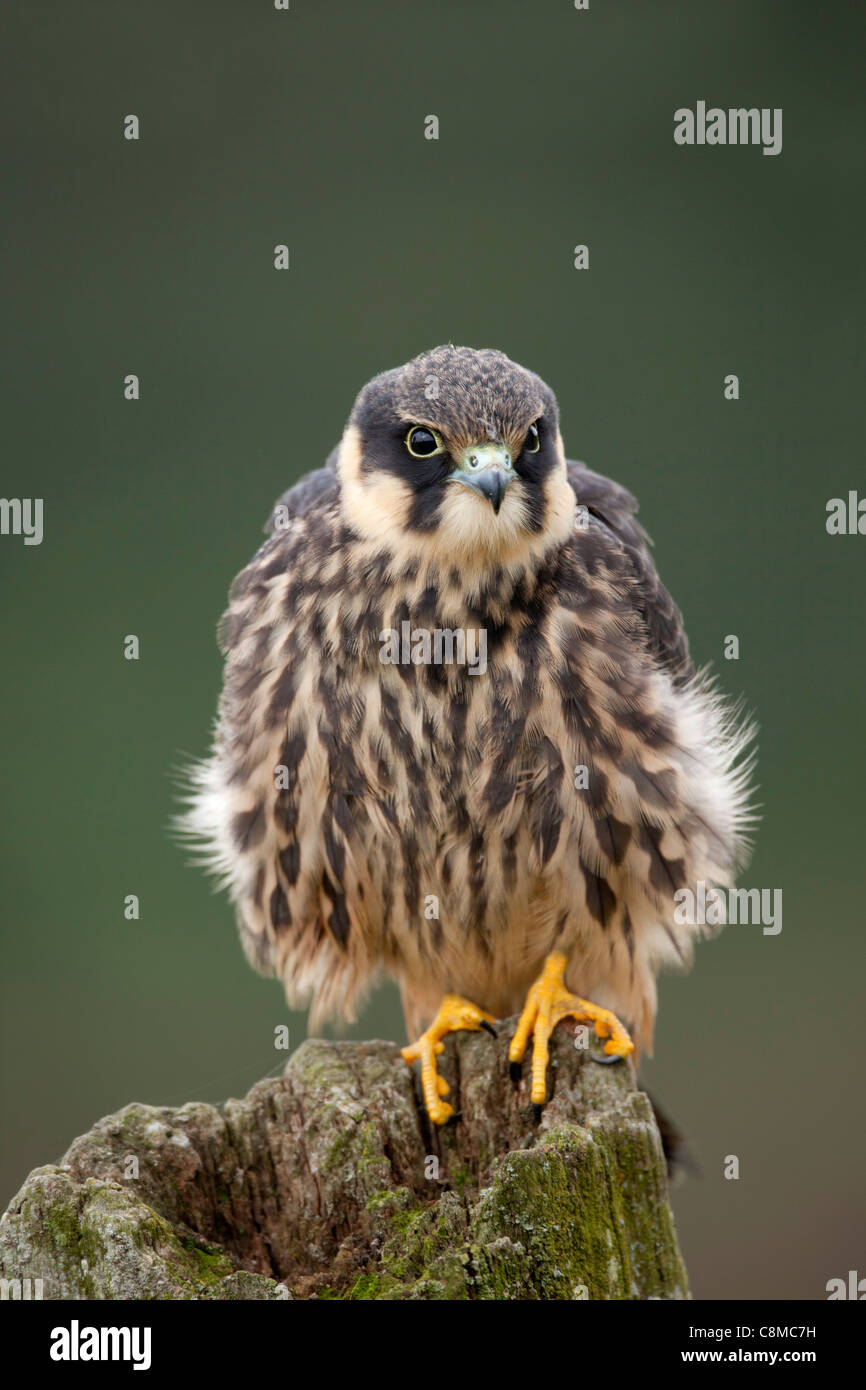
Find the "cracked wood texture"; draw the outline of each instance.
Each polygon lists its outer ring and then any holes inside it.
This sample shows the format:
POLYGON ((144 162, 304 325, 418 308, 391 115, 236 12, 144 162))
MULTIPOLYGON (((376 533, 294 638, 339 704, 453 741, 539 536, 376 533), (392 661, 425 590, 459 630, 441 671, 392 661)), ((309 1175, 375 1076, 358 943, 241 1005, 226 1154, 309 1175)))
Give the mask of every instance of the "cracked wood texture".
POLYGON ((508 1076, 507 1048, 516 1020, 500 1025, 498 1038, 462 1032, 449 1038, 440 1065, 461 1118, 442 1129, 431 1128, 421 1105, 420 1087, 393 1043, 308 1041, 292 1056, 282 1076, 257 1083, 243 1100, 169 1108, 131 1104, 74 1142, 59 1164, 34 1169, 0 1221, 1 1296, 55 1299, 473 1299, 536 1300, 686 1298, 689 1290, 668 1202, 665 1161, 650 1101, 637 1087, 630 1064, 596 1067, 577 1046, 570 1024, 558 1027, 551 1046, 550 1101, 537 1123, 528 1100, 528 1061, 517 1087, 508 1076))

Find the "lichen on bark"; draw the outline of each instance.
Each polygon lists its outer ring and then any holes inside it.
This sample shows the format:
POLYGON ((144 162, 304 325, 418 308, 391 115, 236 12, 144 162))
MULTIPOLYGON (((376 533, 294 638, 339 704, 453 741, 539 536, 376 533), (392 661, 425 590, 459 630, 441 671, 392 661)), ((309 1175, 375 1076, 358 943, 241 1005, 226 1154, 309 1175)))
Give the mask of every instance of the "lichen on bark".
POLYGON ((6 1297, 19 1295, 25 1281, 41 1279, 45 1298, 285 1299, 388 1300, 685 1298, 689 1291, 668 1201, 664 1157, 650 1102, 636 1087, 630 1064, 596 1068, 564 1025, 551 1041, 550 1101, 536 1122, 524 1082, 515 1087, 508 1075, 507 1050, 514 1021, 499 1028, 499 1039, 464 1032, 449 1039, 441 1062, 460 1119, 439 1130, 427 1122, 416 1081, 393 1044, 308 1041, 291 1058, 282 1077, 257 1083, 246 1098, 214 1106, 194 1102, 177 1109, 131 1104, 74 1142, 59 1163, 34 1170, 0 1221, 0 1272, 6 1297))

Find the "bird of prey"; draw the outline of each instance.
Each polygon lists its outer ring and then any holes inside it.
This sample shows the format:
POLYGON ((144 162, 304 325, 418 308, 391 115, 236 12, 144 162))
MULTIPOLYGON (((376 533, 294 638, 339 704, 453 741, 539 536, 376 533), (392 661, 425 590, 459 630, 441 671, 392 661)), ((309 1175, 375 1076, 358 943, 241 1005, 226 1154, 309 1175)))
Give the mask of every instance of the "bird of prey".
POLYGON ((509 1058, 518 1069, 531 1039, 531 1101, 545 1102, 549 1034, 567 1016, 593 1026, 609 1062, 651 1047, 659 967, 687 964, 701 924, 678 921, 674 894, 699 882, 729 884, 747 845, 749 761, 741 756, 750 733, 692 664, 679 611, 659 580, 629 491, 564 455, 555 395, 542 380, 498 351, 442 346, 375 378, 359 393, 337 449, 275 504, 264 543, 235 581, 219 632, 226 670, 213 753, 197 770, 187 827, 206 841, 212 864, 230 888, 246 953, 255 968, 282 978, 292 1007, 312 1002, 311 1023, 328 1016, 351 1018, 362 994, 382 974, 398 982, 410 1038, 405 1061, 420 1059, 424 1101, 431 1120, 442 1124, 453 1114, 436 1060, 448 1031, 481 1028, 521 1011, 509 1058))

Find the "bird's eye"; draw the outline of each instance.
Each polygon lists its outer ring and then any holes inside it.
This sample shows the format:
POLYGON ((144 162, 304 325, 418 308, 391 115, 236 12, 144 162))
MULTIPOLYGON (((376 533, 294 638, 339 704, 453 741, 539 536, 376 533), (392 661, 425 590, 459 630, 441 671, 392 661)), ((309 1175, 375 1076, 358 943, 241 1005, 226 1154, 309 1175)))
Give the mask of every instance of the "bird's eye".
POLYGON ((412 427, 407 434, 405 441, 406 448, 412 456, 422 458, 429 457, 442 452, 444 447, 442 439, 437 432, 425 427, 412 427))
POLYGON ((529 453, 535 453, 539 451, 540 447, 540 438, 538 428, 536 424, 532 424, 529 428, 524 445, 524 452, 529 453))

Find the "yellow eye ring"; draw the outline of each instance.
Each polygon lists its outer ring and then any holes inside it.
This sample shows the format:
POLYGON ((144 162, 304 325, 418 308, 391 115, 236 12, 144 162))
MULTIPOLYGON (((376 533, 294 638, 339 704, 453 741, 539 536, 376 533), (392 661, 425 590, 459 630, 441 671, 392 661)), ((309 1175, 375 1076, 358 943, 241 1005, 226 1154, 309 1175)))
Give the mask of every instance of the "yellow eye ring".
POLYGON ((444 443, 437 431, 425 426, 412 426, 405 437, 405 446, 410 455, 417 458, 427 458, 444 452, 444 443))
POLYGON ((533 423, 529 428, 524 445, 524 452, 531 454, 537 453, 540 448, 540 438, 537 424, 533 423))

